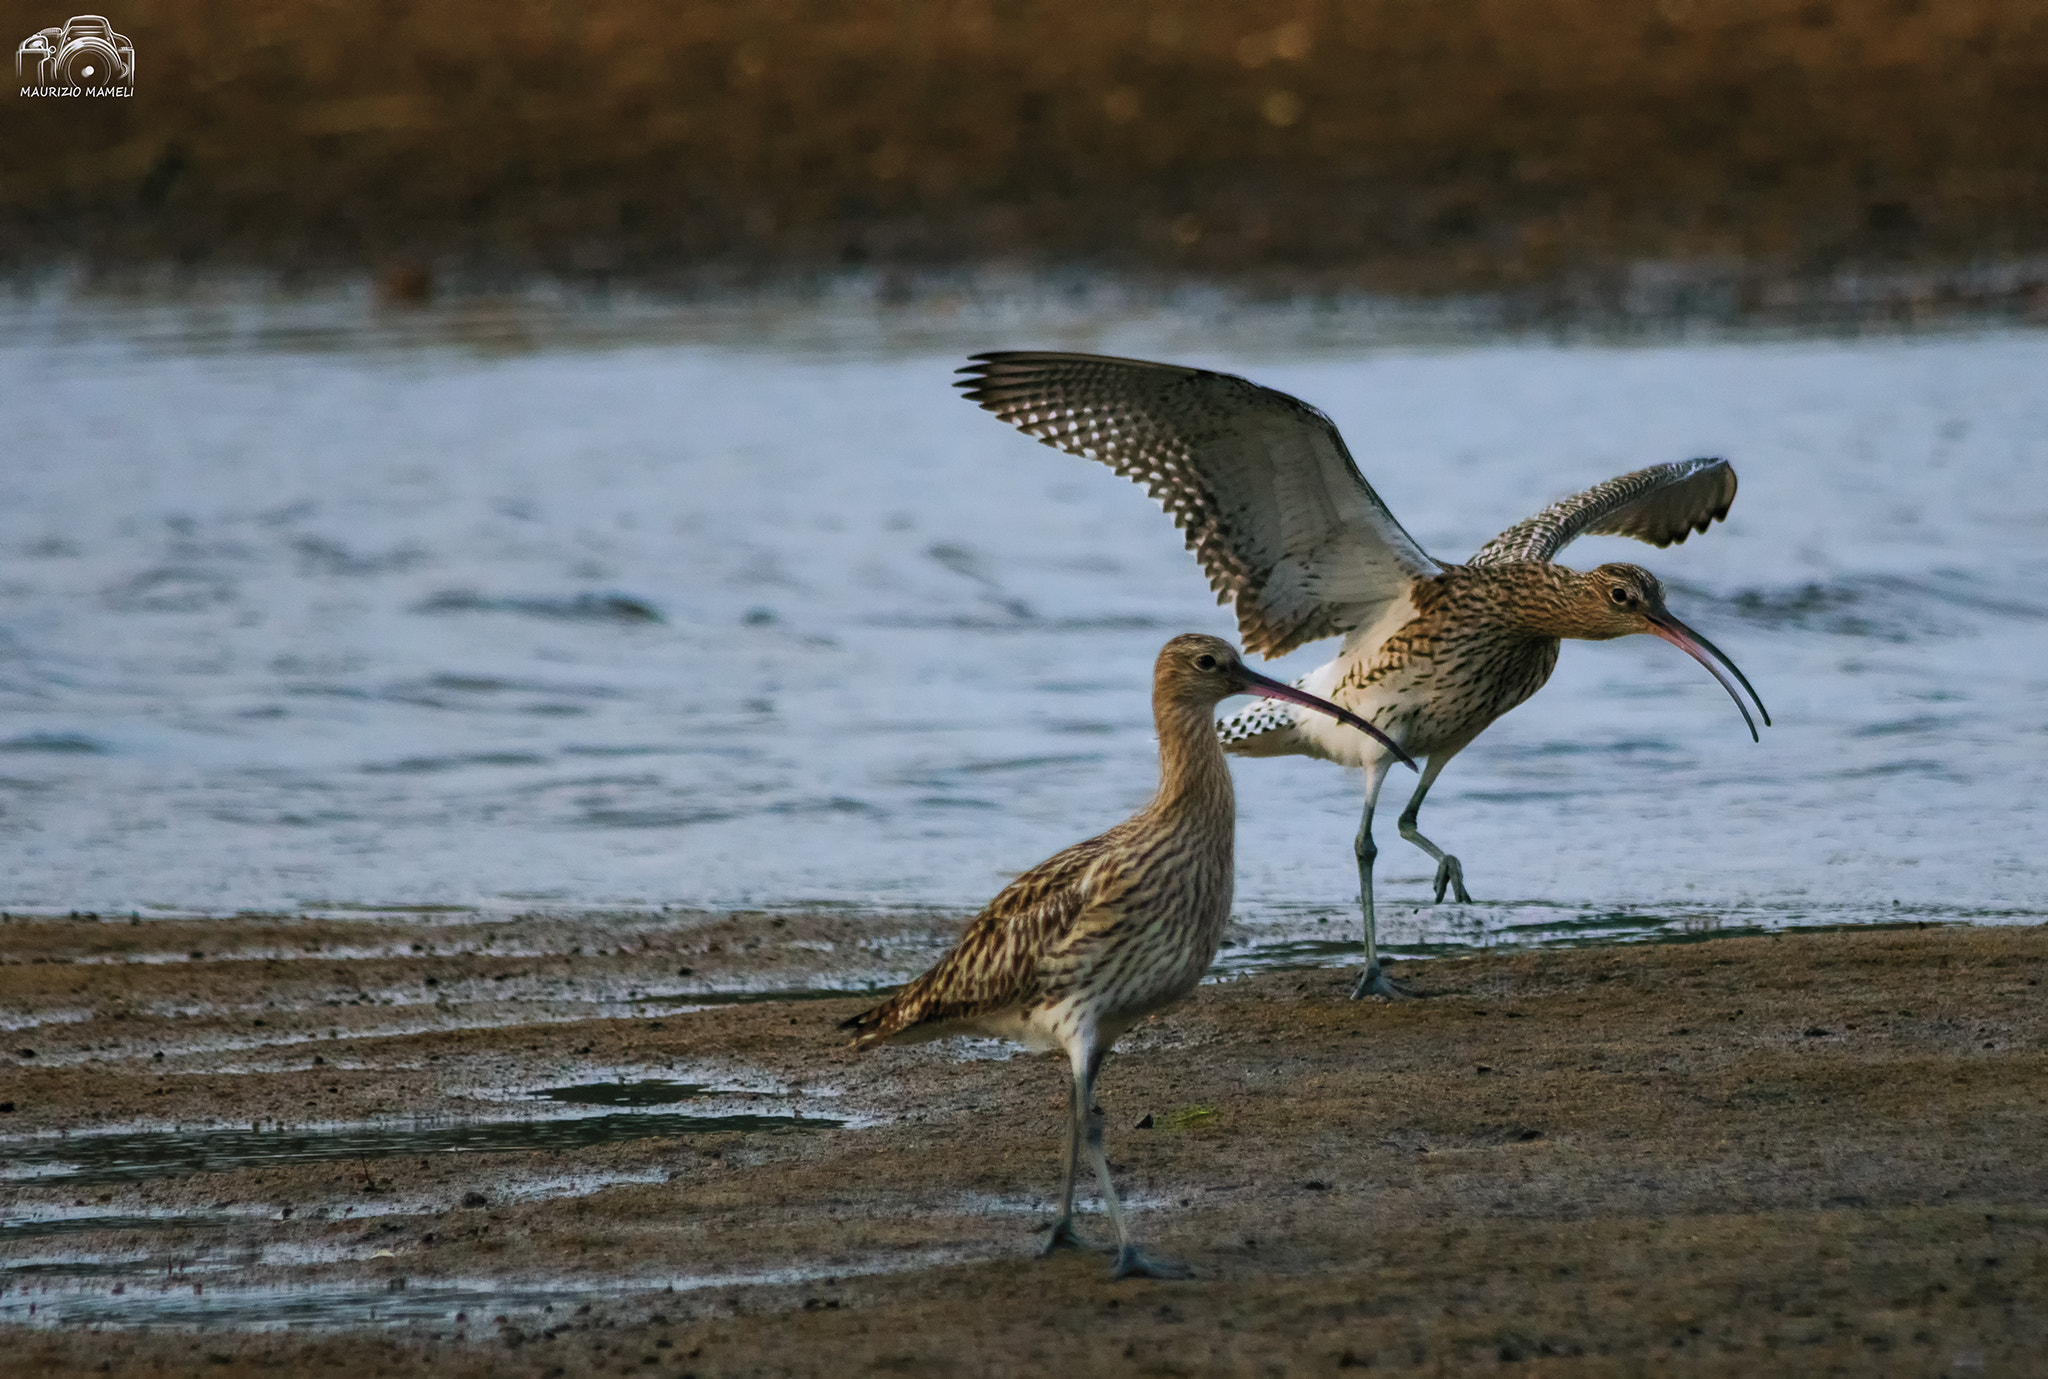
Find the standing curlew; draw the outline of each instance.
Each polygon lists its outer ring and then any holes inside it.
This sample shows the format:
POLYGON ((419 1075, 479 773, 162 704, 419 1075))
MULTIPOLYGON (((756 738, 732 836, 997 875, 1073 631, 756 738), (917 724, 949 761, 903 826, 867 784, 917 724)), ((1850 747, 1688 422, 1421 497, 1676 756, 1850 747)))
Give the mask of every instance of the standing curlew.
POLYGON ((1045 1252, 1084 1245, 1072 1222, 1077 1166, 1085 1146, 1119 1243, 1112 1277, 1187 1278, 1185 1266, 1149 1258, 1131 1241, 1103 1154, 1101 1118, 1092 1109, 1095 1078, 1117 1038, 1145 1016, 1189 994, 1215 956, 1228 918, 1233 888, 1234 794, 1226 758, 1211 724, 1220 700, 1253 690, 1327 713, 1384 742, 1379 730, 1332 704, 1248 670, 1228 642, 1190 633, 1168 641, 1155 662, 1152 697, 1162 765, 1159 789, 1143 809, 1107 832, 1061 851, 1012 881, 971 921, 947 956, 884 1003, 845 1021, 858 1049, 886 1040, 912 1043, 961 1032, 989 1035, 1066 1053, 1072 1071, 1070 1144, 1060 1208, 1045 1252))
MULTIPOLYGON (((1463 564, 1442 564, 1420 549, 1362 477, 1328 417, 1290 396, 1235 376, 1166 364, 1070 353, 1000 352, 974 356, 958 385, 972 401, 1048 445, 1101 462, 1144 485, 1180 526, 1222 602, 1234 602, 1246 647, 1271 658, 1335 633, 1347 634, 1340 653, 1296 683, 1374 722, 1427 765, 1398 823, 1402 835, 1436 860, 1435 898, 1469 902, 1461 863, 1417 830, 1420 805, 1441 769, 1493 721, 1536 693, 1554 669, 1562 637, 1603 640, 1640 632, 1662 637, 1700 661, 1731 694, 1756 738, 1756 726, 1720 661, 1769 718, 1750 683, 1725 655, 1666 611, 1659 580, 1638 565, 1608 564, 1583 574, 1549 562, 1567 543, 1583 534, 1622 535, 1665 547, 1725 516, 1736 493, 1736 475, 1723 459, 1700 459, 1637 470, 1560 501, 1491 540, 1463 564)), ((1227 750, 1253 756, 1304 754, 1364 768, 1366 800, 1356 846, 1366 965, 1353 997, 1409 995, 1384 973, 1377 949, 1372 883, 1374 807, 1390 761, 1388 750, 1341 726, 1298 716, 1282 704, 1265 699, 1217 725, 1227 750)))

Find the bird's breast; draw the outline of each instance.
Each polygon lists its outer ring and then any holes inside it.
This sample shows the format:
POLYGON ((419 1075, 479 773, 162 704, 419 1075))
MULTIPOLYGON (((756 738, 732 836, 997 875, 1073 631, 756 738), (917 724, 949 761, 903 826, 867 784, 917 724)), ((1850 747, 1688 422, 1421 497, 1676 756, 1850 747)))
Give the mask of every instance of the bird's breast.
POLYGON ((1212 836, 1214 829, 1192 826, 1155 834, 1129 887, 1081 922, 1048 961, 1044 991, 1048 1008, 1078 997, 1104 1026, 1132 1021, 1193 991, 1213 960, 1229 918, 1234 876, 1229 836, 1212 836))

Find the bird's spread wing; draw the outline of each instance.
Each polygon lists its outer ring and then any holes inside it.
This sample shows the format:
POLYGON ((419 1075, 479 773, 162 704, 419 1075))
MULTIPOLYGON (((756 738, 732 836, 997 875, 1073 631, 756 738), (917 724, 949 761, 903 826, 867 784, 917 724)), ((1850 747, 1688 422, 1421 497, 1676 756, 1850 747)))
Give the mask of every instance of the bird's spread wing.
POLYGON ((1038 997, 1044 979, 1040 960, 1092 910, 1111 897, 1102 892, 1119 889, 1121 869, 1106 865, 1116 851, 1115 830, 1069 847, 1017 877, 970 922, 955 945, 940 961, 881 1005, 847 1020, 842 1027, 856 1032, 855 1043, 865 1047, 920 1025, 937 1025, 1028 1004, 1038 997))
POLYGON ((1142 361, 1070 353, 1002 352, 976 355, 957 384, 972 401, 1050 446, 1099 461, 1145 486, 1184 532, 1221 602, 1234 602, 1245 646, 1269 657, 1368 623, 1413 580, 1442 570, 1399 525, 1359 472, 1329 418, 1295 398, 1231 375, 1142 361))
POLYGON ((1698 459, 1656 466, 1626 474, 1559 501, 1495 537, 1465 563, 1475 566, 1551 560, 1570 542, 1580 535, 1620 535, 1663 547, 1684 541, 1693 531, 1705 532, 1713 521, 1726 517, 1736 493, 1737 481, 1732 467, 1723 459, 1698 459))

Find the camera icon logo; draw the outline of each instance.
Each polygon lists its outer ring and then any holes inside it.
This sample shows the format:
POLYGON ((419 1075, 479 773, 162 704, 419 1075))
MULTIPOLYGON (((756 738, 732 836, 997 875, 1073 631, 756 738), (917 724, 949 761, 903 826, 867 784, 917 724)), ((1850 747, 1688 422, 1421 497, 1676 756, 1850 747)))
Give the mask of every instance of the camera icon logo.
POLYGON ((113 30, 108 20, 98 15, 80 15, 71 17, 63 26, 44 29, 18 44, 16 59, 17 75, 44 90, 101 94, 133 94, 135 73, 135 55, 131 41, 113 30))

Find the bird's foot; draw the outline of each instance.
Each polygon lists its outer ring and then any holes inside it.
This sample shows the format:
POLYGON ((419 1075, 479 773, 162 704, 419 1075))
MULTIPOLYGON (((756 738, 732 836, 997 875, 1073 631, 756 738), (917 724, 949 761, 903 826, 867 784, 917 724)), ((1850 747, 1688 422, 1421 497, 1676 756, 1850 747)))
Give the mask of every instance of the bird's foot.
POLYGON ((1169 1280, 1181 1280, 1195 1277, 1194 1271, 1186 1265, 1148 1255, 1133 1244, 1126 1243, 1118 1250, 1111 1276, 1112 1281, 1135 1277, 1169 1280))
POLYGON ((1040 1257, 1047 1257, 1067 1249, 1091 1251, 1097 1248, 1075 1230, 1070 1216, 1063 1216, 1050 1225, 1047 1242, 1040 1251, 1040 1257))
POLYGON ((1376 997, 1390 1001, 1420 998, 1420 994, 1410 989, 1387 974, 1383 966, 1376 963, 1366 969, 1351 993, 1351 999, 1356 1000, 1368 997, 1376 997))
POLYGON ((1447 888, 1451 890, 1457 903, 1473 903, 1465 884, 1460 861, 1454 856, 1446 855, 1440 861, 1434 881, 1434 901, 1439 903, 1443 902, 1447 888))

